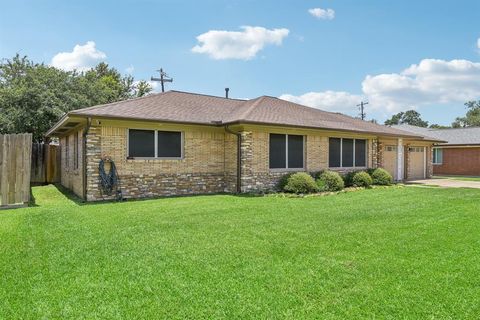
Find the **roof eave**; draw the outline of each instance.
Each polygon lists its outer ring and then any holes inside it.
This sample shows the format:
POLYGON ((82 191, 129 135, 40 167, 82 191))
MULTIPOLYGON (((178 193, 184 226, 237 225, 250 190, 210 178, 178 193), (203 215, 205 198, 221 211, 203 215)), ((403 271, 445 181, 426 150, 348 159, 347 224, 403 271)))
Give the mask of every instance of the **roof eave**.
POLYGON ((49 137, 53 136, 52 134, 60 127, 66 122, 67 122, 69 117, 69 113, 66 113, 57 121, 53 127, 48 130, 45 134, 45 137, 49 137))
POLYGON ((354 130, 339 128, 317 127, 286 124, 268 123, 264 122, 260 122, 248 120, 237 120, 233 121, 225 122, 223 124, 233 125, 236 124, 253 124, 257 125, 278 126, 282 126, 294 128, 301 128, 319 130, 341 131, 344 132, 363 133, 372 135, 381 136, 395 137, 408 138, 419 139, 423 140, 422 136, 409 135, 405 134, 387 133, 378 132, 374 131, 368 131, 354 130))

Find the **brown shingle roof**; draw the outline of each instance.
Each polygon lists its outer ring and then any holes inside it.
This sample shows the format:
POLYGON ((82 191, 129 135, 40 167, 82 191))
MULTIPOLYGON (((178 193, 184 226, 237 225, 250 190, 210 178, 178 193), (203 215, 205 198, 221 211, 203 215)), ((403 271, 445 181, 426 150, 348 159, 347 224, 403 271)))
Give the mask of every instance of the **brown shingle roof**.
POLYGON ((137 119, 207 124, 212 124, 212 121, 221 121, 234 111, 236 107, 245 102, 245 100, 229 99, 205 95, 174 91, 168 91, 168 92, 150 95, 140 98, 133 99, 102 105, 94 106, 89 108, 74 110, 69 115, 78 115, 137 119))
POLYGON ((162 121, 183 123, 212 124, 254 123, 274 125, 337 130, 406 137, 419 137, 418 135, 408 132, 354 118, 338 113, 328 112, 308 107, 269 96, 264 96, 251 100, 229 99, 206 95, 175 91, 169 91, 164 93, 154 94, 139 98, 71 111, 68 115, 87 116, 162 121))

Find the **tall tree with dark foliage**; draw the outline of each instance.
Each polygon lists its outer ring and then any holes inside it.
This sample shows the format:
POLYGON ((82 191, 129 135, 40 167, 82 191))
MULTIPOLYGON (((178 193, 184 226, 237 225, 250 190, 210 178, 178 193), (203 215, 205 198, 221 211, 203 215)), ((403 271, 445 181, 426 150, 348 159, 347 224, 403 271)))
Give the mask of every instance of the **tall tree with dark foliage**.
POLYGON ((35 141, 42 141, 45 133, 65 113, 76 109, 128 99, 148 94, 152 89, 148 83, 144 81, 136 83, 132 76, 123 76, 116 70, 104 62, 85 72, 68 72, 40 63, 35 63, 26 57, 17 55, 11 59, 5 59, 0 64, 0 133, 15 133, 28 132, 32 133, 35 141))

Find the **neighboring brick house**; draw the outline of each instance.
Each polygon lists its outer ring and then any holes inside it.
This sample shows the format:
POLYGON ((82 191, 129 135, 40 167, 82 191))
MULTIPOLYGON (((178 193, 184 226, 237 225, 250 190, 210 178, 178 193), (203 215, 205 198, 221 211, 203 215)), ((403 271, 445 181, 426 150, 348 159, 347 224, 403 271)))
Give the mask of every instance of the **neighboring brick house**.
POLYGON ((437 139, 447 141, 443 143, 439 143, 433 150, 433 175, 453 175, 480 176, 480 127, 458 128, 439 129, 425 128, 407 125, 398 125, 392 127, 417 134, 424 135, 437 139))
POLYGON ((99 161, 106 156, 115 162, 120 178, 120 187, 124 198, 135 198, 174 195, 231 192, 259 192, 273 189, 281 176, 290 171, 306 171, 311 172, 327 169, 343 171, 380 167, 384 167, 392 173, 397 180, 431 177, 431 149, 436 140, 419 135, 360 120, 338 113, 327 112, 267 96, 249 100, 232 99, 175 91, 171 91, 140 98, 77 110, 67 113, 46 135, 59 138, 62 152, 62 166, 61 183, 88 201, 110 199, 114 196, 102 194, 99 177, 99 161))

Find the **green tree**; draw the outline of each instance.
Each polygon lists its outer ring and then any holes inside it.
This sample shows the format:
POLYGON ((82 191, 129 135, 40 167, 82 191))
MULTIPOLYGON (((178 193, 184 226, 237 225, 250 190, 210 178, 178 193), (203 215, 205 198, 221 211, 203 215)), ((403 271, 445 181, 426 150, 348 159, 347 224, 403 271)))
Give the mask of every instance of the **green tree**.
POLYGON ((466 106, 468 110, 465 116, 463 117, 457 117, 453 123, 452 122, 452 127, 456 128, 476 126, 480 126, 480 100, 476 101, 469 101, 465 103, 465 107, 466 106))
POLYGON ((434 129, 442 129, 451 128, 450 126, 446 126, 437 124, 432 124, 428 127, 434 129))
POLYGON ((400 112, 394 115, 389 119, 385 121, 385 125, 390 125, 407 124, 415 126, 424 127, 428 127, 428 121, 425 121, 421 119, 421 114, 414 110, 409 110, 404 112, 400 112))
POLYGON ((101 63, 91 70, 84 72, 67 72, 44 64, 35 63, 26 57, 17 55, 11 59, 5 59, 0 64, 0 133, 12 133, 29 132, 33 134, 35 141, 42 141, 46 131, 55 124, 62 115, 72 110, 91 106, 123 100, 148 94, 152 89, 146 82, 135 84, 133 77, 129 76, 123 76, 115 69, 110 67, 105 63, 101 63))

